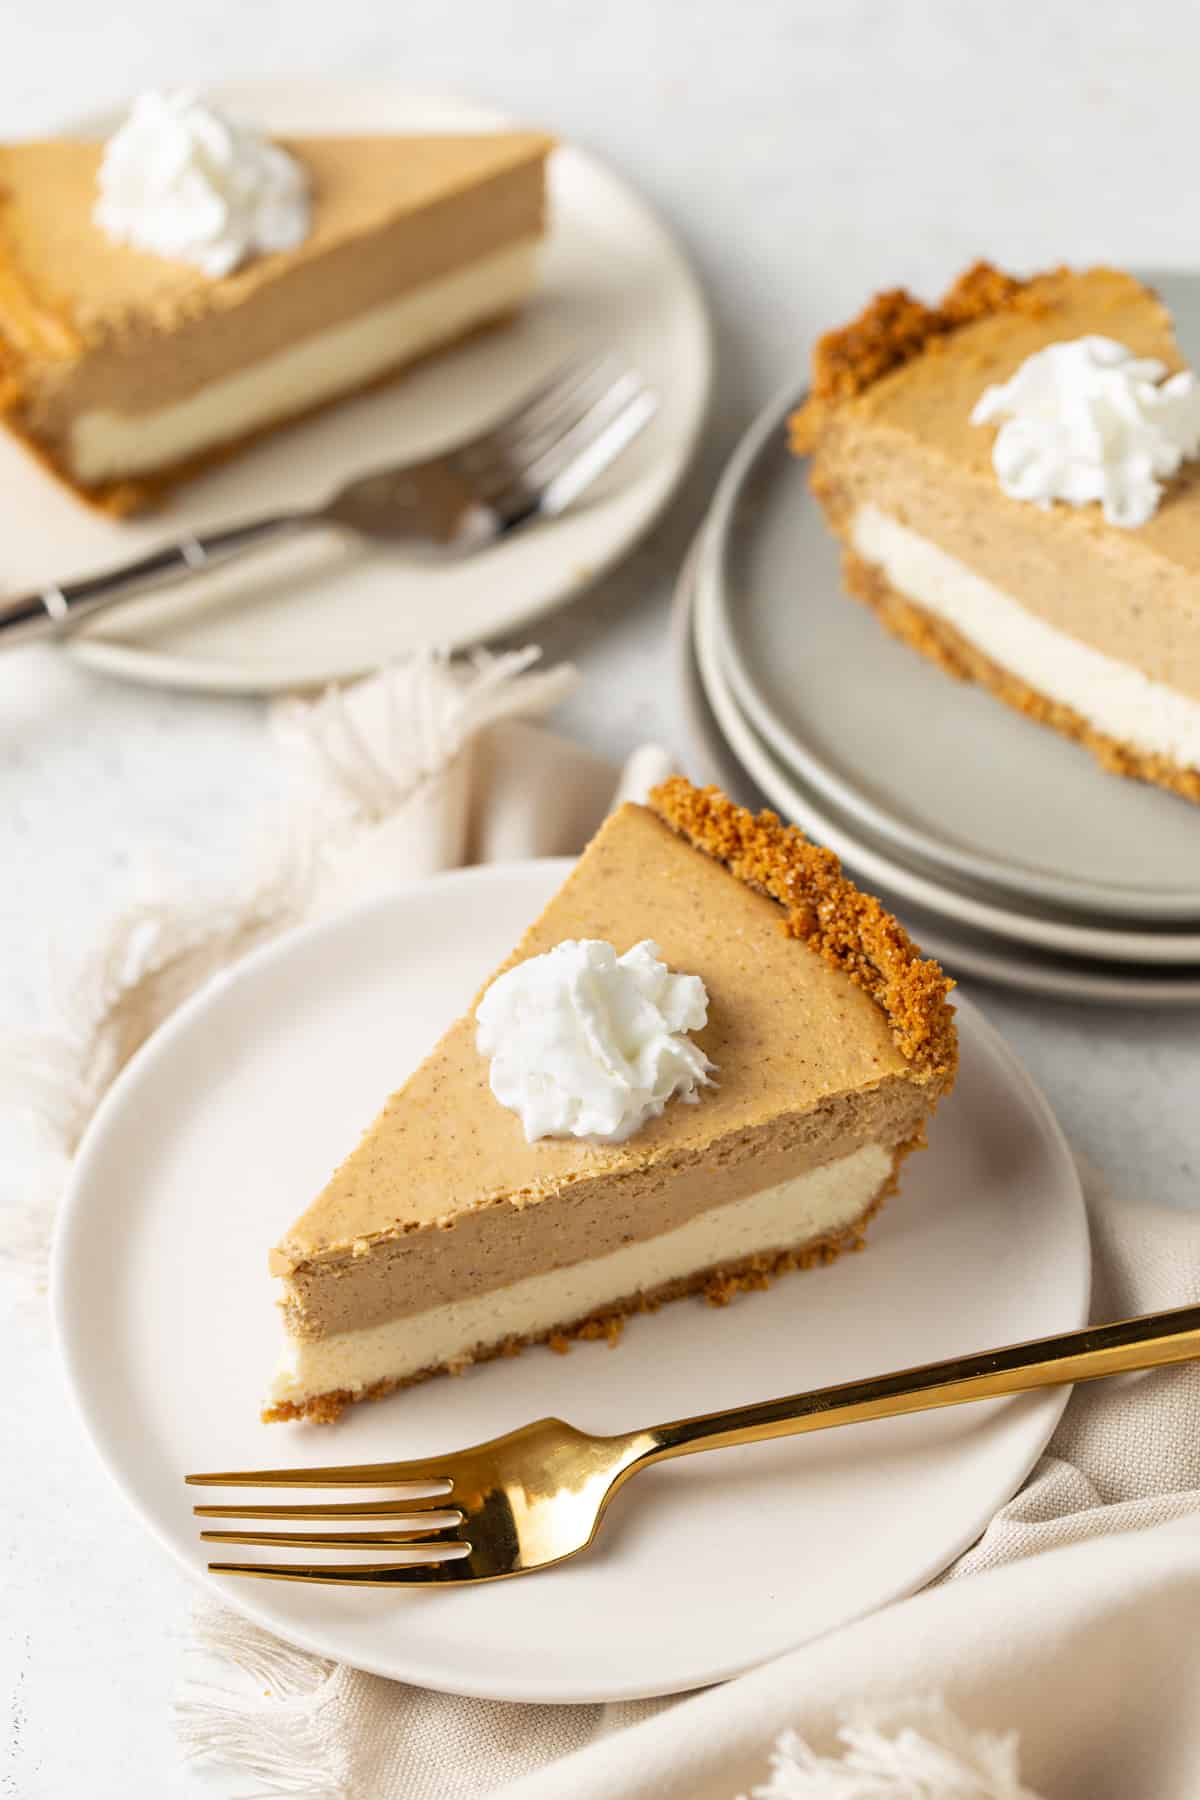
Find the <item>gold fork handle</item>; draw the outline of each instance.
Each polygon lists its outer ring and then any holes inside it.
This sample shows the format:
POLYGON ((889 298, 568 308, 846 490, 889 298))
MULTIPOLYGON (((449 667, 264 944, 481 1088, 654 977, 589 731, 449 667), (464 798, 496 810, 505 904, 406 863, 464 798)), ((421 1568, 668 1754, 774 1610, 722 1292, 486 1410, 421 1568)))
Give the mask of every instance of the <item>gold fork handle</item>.
POLYGON ((638 1466, 681 1455, 953 1405, 1139 1370, 1200 1357, 1200 1306, 1190 1306, 1077 1331, 657 1426, 636 1435, 647 1446, 637 1460, 638 1466))

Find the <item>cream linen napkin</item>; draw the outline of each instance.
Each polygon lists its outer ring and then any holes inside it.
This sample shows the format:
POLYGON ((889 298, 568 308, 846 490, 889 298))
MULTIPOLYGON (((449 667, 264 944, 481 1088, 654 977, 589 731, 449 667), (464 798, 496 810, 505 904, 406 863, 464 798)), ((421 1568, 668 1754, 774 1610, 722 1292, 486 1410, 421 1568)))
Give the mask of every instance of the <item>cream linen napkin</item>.
MULTIPOLYGON (((1192 1364, 1077 1389, 1046 1456, 976 1545, 931 1589, 819 1640, 740 1679, 683 1700, 567 1708, 468 1701, 402 1686, 290 1651, 233 1615, 205 1603, 196 1616, 199 1642, 243 1667, 245 1690, 195 1693, 180 1699, 180 1733, 190 1751, 222 1755, 259 1777, 258 1793, 332 1800, 726 1800, 745 1794, 773 1800, 1198 1800, 1200 1773, 1200 1366, 1192 1364)), ((1084 1170, 1096 1261, 1094 1316, 1098 1320, 1192 1302, 1200 1291, 1200 1233, 1195 1216, 1117 1202, 1084 1170)))
MULTIPOLYGON (((936 1588, 841 1630, 743 1678, 689 1699, 568 1708, 479 1703, 407 1688, 293 1650, 208 1601, 197 1612, 197 1644, 225 1668, 181 1695, 177 1716, 185 1750, 229 1761, 260 1795, 356 1800, 724 1800, 749 1791, 765 1800, 1031 1800, 1197 1800, 1200 1778, 1200 1367, 1191 1366, 1079 1390, 1032 1479, 936 1588)), ((613 800, 616 770, 528 722, 559 702, 574 679, 569 671, 534 672, 531 653, 453 667, 430 655, 315 703, 285 702, 274 715, 281 750, 296 772, 295 798, 279 842, 239 893, 216 901, 158 894, 119 923, 65 1010, 60 1029, 9 1057, 7 1074, 38 1107, 52 1148, 51 1189, 105 1087, 145 1037, 190 991, 275 930, 448 865, 578 849, 613 800)), ((1087 1180, 1097 1271, 1094 1317, 1101 1319, 1194 1300, 1200 1290, 1200 1231, 1193 1217, 1120 1204, 1087 1180)), ((649 748, 633 758, 620 787, 635 794, 665 770, 664 755, 649 748)))
MULTIPOLYGON (((266 825, 256 864, 223 891, 196 896, 193 885, 156 867, 142 871, 146 898, 113 921, 85 967, 57 995, 58 1017, 47 1032, 0 1048, 0 1100, 28 1105, 44 1130, 45 1179, 4 1253, 42 1266, 48 1244, 50 1215, 70 1157, 102 1095, 137 1048, 188 995, 247 951, 282 930, 412 879, 461 865, 578 849, 612 802, 616 773, 605 761, 532 725, 566 697, 578 680, 571 667, 537 670, 537 649, 453 663, 431 651, 346 689, 332 689, 316 702, 285 698, 272 707, 271 725, 290 780, 283 817, 266 825)), ((663 752, 651 752, 650 782, 665 765, 663 752)))

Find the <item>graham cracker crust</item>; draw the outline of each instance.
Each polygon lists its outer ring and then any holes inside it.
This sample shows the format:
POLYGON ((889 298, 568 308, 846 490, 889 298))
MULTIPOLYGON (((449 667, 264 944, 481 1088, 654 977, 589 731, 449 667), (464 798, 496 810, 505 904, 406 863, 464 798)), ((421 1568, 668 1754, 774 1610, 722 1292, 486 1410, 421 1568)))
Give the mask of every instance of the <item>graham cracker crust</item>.
POLYGON ((1013 709, 1079 743, 1093 755, 1107 771, 1162 787, 1189 801, 1200 803, 1200 770, 1185 768, 1158 754, 1142 751, 1100 732, 1076 711, 1043 695, 986 655, 953 627, 929 613, 895 588, 877 566, 844 548, 842 558, 843 581, 848 592, 870 606, 886 629, 956 678, 977 683, 1013 709))
POLYGON ((493 1344, 479 1346, 453 1363, 433 1365, 406 1377, 383 1380, 358 1393, 344 1388, 316 1395, 301 1402, 284 1402, 263 1410, 261 1417, 264 1423, 305 1421, 316 1424, 333 1424, 351 1404, 379 1399, 440 1373, 460 1374, 474 1364, 517 1355, 533 1345, 545 1345, 560 1354, 568 1353, 573 1341, 605 1341, 611 1349, 619 1342, 626 1318, 652 1312, 673 1300, 701 1293, 711 1306, 724 1307, 740 1294, 764 1290, 782 1274, 832 1264, 840 1255, 865 1249, 867 1227, 899 1185, 900 1168, 906 1155, 926 1145, 923 1132, 894 1150, 891 1172, 864 1212, 848 1226, 793 1247, 754 1255, 729 1264, 712 1267, 610 1303, 583 1318, 566 1321, 535 1335, 512 1335, 493 1344))
POLYGON ((926 960, 900 924, 877 899, 860 891, 844 874, 835 853, 811 843, 795 825, 785 826, 772 811, 753 814, 729 801, 716 787, 696 788, 683 777, 672 777, 650 793, 649 805, 657 815, 696 848, 721 863, 739 879, 776 901, 782 908, 781 928, 862 988, 886 1015, 895 1044, 921 1083, 941 1082, 947 1092, 957 1065, 958 1047, 948 995, 954 984, 933 960, 926 960))
POLYGON ((854 321, 823 334, 813 350, 811 387, 807 399, 789 421, 791 447, 796 454, 810 454, 830 414, 843 402, 867 389, 893 370, 938 347, 940 341, 970 322, 1004 310, 1043 311, 1051 299, 1054 285, 1070 273, 1064 267, 1022 280, 984 261, 978 261, 958 277, 937 304, 930 306, 900 287, 877 294, 854 321))
POLYGON ((304 424, 346 402, 390 386, 412 370, 475 339, 508 326, 518 314, 510 308, 492 318, 478 322, 453 337, 413 357, 404 358, 369 381, 335 395, 147 475, 89 487, 77 482, 65 462, 47 444, 23 429, 16 408, 18 393, 15 377, 4 383, 3 346, 0 342, 0 422, 44 470, 92 510, 118 520, 159 509, 179 485, 225 464, 268 438, 304 424))

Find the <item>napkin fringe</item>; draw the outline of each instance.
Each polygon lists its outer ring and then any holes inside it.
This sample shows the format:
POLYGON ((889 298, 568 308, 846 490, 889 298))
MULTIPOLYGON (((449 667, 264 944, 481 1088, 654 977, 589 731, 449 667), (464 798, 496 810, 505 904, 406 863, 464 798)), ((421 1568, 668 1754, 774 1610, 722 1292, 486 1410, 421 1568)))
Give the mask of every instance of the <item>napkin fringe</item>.
POLYGON ((507 717, 540 717, 567 697, 577 684, 578 674, 569 664, 534 671, 541 650, 533 646, 497 654, 479 651, 454 664, 443 653, 425 649, 368 682, 349 688, 331 687, 314 700, 287 697, 273 704, 271 719, 276 740, 309 775, 310 806, 327 815, 325 823, 378 824, 393 815, 423 782, 447 767, 473 735, 507 717))
POLYGON ((859 1711, 836 1731, 841 1752, 830 1757, 816 1752, 795 1730, 782 1733, 769 1759, 771 1773, 767 1782, 753 1789, 749 1800, 914 1800, 1040 1800, 1019 1778, 1017 1734, 973 1731, 951 1711, 940 1696, 895 1707, 859 1711))
POLYGON ((134 906, 114 920, 72 982, 60 985, 56 1001, 58 1021, 54 1030, 6 1045, 0 1065, 0 1090, 5 1100, 20 1100, 34 1113, 51 1139, 72 1153, 101 1098, 139 1043, 188 995, 302 910, 311 880, 310 858, 301 844, 285 846, 257 880, 236 897, 195 899, 178 892, 134 906))
POLYGON ((154 899, 140 902, 115 919, 79 971, 53 970, 56 1022, 50 1031, 0 1044, 0 1106, 31 1117, 48 1152, 45 1172, 0 1233, 0 1261, 15 1266, 34 1289, 44 1284, 51 1231, 69 1160, 107 1089, 142 1043, 189 997, 251 950, 309 914, 330 868, 348 860, 372 831, 416 801, 480 731, 504 719, 541 717, 569 694, 579 679, 569 664, 534 670, 541 651, 533 647, 499 654, 480 651, 461 661, 427 650, 346 689, 330 689, 315 699, 287 698, 271 708, 275 739, 294 777, 293 797, 279 835, 260 856, 259 870, 228 894, 195 896, 182 873, 167 881, 156 871, 154 899))
POLYGON ((179 1747, 189 1760, 211 1760, 230 1765, 261 1783, 256 1795, 268 1800, 350 1800, 350 1790, 339 1769, 334 1741, 321 1730, 320 1709, 336 1665, 321 1657, 289 1646, 243 1617, 213 1603, 199 1601, 195 1609, 193 1650, 232 1664, 250 1680, 257 1692, 241 1692, 211 1685, 194 1684, 173 1705, 179 1747))
POLYGON ((0 1105, 25 1112, 39 1132, 47 1153, 41 1176, 4 1236, 0 1259, 19 1266, 36 1287, 44 1282, 53 1222, 71 1159, 102 1097, 141 1044, 182 1002, 252 949, 301 917, 314 880, 313 857, 305 841, 298 837, 280 847, 254 882, 233 897, 196 899, 179 888, 156 901, 138 904, 114 920, 73 979, 58 981, 54 1003, 57 1020, 51 1030, 0 1044, 0 1105))

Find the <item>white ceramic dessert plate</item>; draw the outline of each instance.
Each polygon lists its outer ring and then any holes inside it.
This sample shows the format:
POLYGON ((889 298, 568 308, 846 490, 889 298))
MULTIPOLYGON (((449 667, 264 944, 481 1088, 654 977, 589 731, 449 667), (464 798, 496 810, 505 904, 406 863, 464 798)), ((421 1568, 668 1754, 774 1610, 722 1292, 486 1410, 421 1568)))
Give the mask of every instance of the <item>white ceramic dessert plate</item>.
MULTIPOLYGON (((393 383, 278 433, 178 491, 162 511, 137 521, 118 522, 91 511, 54 482, 7 436, 0 437, 0 480, 7 498, 0 591, 12 593, 120 563, 181 535, 324 497, 345 477, 383 463, 425 455, 468 436, 518 400, 569 353, 610 343, 640 368, 661 396, 660 411, 641 437, 575 509, 468 560, 434 565, 409 552, 353 544, 336 533, 307 535, 169 593, 140 599, 86 628, 72 650, 93 665, 140 681, 222 691, 266 691, 343 679, 430 642, 453 649, 515 631, 583 590, 628 551, 660 515, 689 463, 707 407, 712 362, 707 308, 693 274, 665 227, 637 193, 590 154, 562 144, 550 162, 551 224, 539 290, 516 322, 418 366, 393 383)), ((465 102, 416 100, 396 82, 384 79, 246 84, 213 90, 213 97, 239 115, 277 132, 484 130, 510 122, 465 102)), ((75 128, 103 134, 114 121, 96 118, 75 128)))
MULTIPOLYGON (((882 898, 902 919, 922 947, 956 977, 973 977, 1050 998, 1124 1007, 1200 1006, 1200 967, 1156 971, 1056 956, 953 923, 879 888, 882 898)), ((828 824, 825 802, 812 794, 751 730, 728 691, 719 689, 716 699, 731 733, 727 742, 701 678, 692 636, 694 552, 680 578, 676 594, 674 625, 677 673, 692 752, 688 772, 696 781, 712 781, 753 809, 769 803, 820 841, 828 824)), ((853 874, 858 851, 853 836, 843 822, 840 834, 842 853, 853 874)))
POLYGON ((191 1573, 271 1631, 317 1652, 424 1687, 522 1701, 596 1701, 686 1689, 719 1680, 920 1586, 972 1541, 1040 1455, 1066 1400, 1059 1391, 702 1457, 649 1473, 615 1505, 592 1552, 559 1570, 490 1587, 401 1594, 209 1579, 182 1477, 187 1469, 431 1457, 550 1413, 604 1432, 1079 1326, 1087 1318, 1089 1262, 1086 1226, 1073 1160, 1047 1107, 1010 1052, 969 1005, 959 1011, 963 1056, 959 1087, 934 1122, 931 1150, 907 1165, 903 1190, 874 1225, 869 1250, 718 1311, 692 1300, 633 1321, 617 1349, 582 1344, 565 1357, 538 1349, 351 1410, 337 1427, 262 1426, 257 1409, 280 1342, 266 1249, 561 881, 569 864, 553 861, 457 871, 278 942, 196 997, 133 1060, 99 1110, 78 1156, 56 1243, 52 1296, 68 1378, 100 1456, 156 1535, 191 1573))
MULTIPOLYGON (((956 682, 883 630, 867 608, 842 593, 838 549, 808 488, 806 467, 787 448, 786 418, 800 397, 799 387, 781 393, 752 426, 729 465, 712 505, 702 581, 712 587, 727 679, 742 712, 781 762, 826 803, 910 863, 1043 913, 1048 907, 1101 923, 1200 925, 1200 808, 1168 793, 1110 775, 1084 750, 1014 712, 974 685, 956 682)), ((1200 275, 1150 275, 1174 313, 1185 352, 1200 363, 1200 275)))

